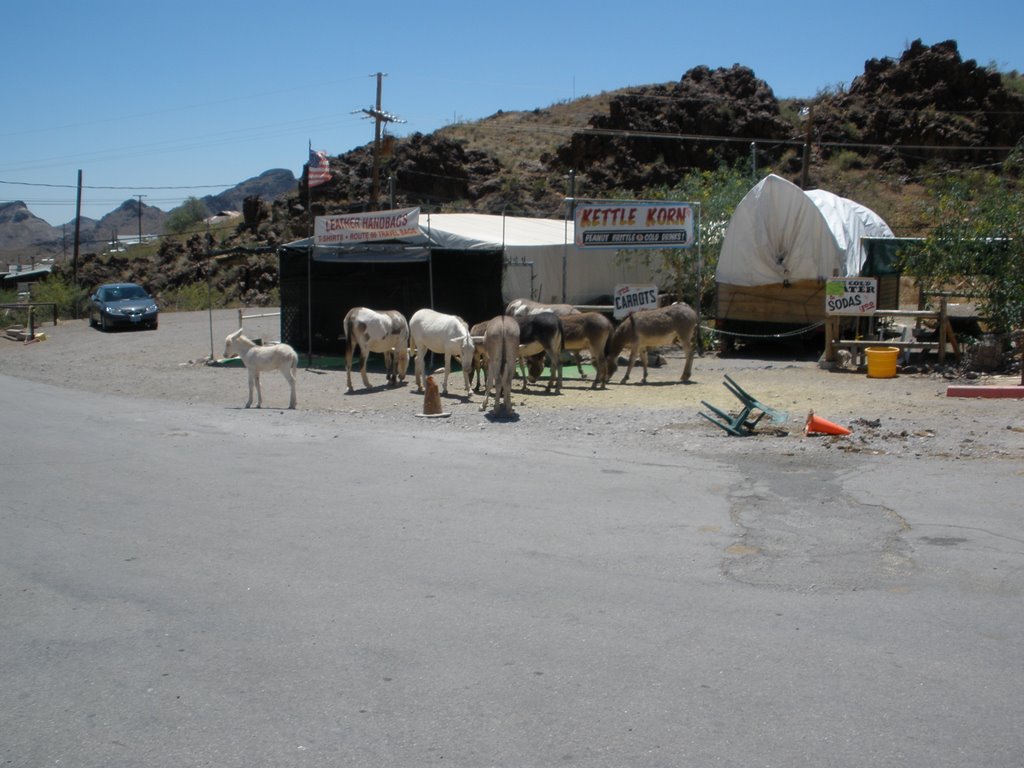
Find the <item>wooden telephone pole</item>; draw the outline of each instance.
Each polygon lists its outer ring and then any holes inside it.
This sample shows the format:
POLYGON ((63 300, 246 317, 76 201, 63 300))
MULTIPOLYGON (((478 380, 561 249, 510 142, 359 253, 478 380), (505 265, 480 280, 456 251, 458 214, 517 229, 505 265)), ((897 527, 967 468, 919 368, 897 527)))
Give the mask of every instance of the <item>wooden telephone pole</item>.
POLYGON ((802 168, 801 175, 801 188, 806 191, 810 185, 809 178, 809 174, 811 143, 813 135, 813 106, 809 106, 807 110, 805 128, 805 138, 803 146, 802 168))
POLYGON ((143 241, 143 225, 142 221, 143 217, 143 208, 142 199, 145 195, 138 194, 134 196, 138 198, 138 242, 140 245, 143 241))
POLYGON ((390 113, 383 111, 382 106, 382 78, 387 74, 378 72, 374 75, 376 79, 376 98, 375 107, 368 109, 357 110, 368 117, 373 119, 375 123, 372 172, 372 184, 370 204, 370 210, 377 210, 380 191, 380 163, 382 128, 388 123, 404 123, 405 121, 390 113))

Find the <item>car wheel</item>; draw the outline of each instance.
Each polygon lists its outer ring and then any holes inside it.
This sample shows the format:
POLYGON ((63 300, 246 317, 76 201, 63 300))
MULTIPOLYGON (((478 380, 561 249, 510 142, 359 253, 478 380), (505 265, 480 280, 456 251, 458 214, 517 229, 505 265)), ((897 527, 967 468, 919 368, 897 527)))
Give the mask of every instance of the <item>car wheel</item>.
POLYGON ((156 331, 158 328, 158 322, 157 320, 153 320, 150 326, 150 330, 156 331))
POLYGON ((105 315, 101 314, 100 317, 100 327, 102 331, 107 332, 111 329, 108 324, 107 319, 105 315))
POLYGON ((89 314, 88 323, 89 321, 89 327, 94 328, 96 327, 96 321, 91 311, 89 314))

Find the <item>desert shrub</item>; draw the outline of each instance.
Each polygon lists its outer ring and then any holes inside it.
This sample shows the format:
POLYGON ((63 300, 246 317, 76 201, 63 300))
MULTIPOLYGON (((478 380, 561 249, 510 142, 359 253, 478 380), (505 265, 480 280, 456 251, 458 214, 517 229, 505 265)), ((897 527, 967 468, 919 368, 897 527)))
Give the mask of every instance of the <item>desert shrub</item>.
POLYGON ((864 166, 864 160, 857 152, 850 150, 840 150, 831 157, 830 162, 837 169, 841 171, 847 171, 857 169, 862 169, 864 166))
POLYGON ((46 302, 56 304, 58 316, 65 319, 75 317, 81 314, 80 309, 84 307, 88 299, 89 292, 87 288, 74 286, 69 280, 59 276, 52 275, 46 279, 33 284, 31 290, 31 297, 33 302, 46 302))
POLYGON ((194 282, 163 291, 158 297, 162 311, 192 311, 229 306, 226 296, 220 289, 210 286, 205 282, 194 282))
POLYGON ((192 229, 206 218, 208 214, 205 204, 201 201, 194 197, 189 197, 179 207, 172 210, 165 219, 164 226, 165 231, 172 234, 182 234, 192 229))

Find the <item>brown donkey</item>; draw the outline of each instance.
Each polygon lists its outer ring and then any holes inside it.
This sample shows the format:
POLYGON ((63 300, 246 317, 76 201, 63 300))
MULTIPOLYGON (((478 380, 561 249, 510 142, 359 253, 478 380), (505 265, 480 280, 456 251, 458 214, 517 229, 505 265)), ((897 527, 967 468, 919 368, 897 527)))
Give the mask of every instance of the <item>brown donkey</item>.
POLYGON ((616 359, 627 345, 631 349, 627 371, 621 382, 626 383, 639 354, 644 369, 643 382, 647 381, 647 352, 650 347, 667 346, 678 343, 687 355, 681 381, 685 382, 690 379, 693 358, 695 351, 695 333, 698 321, 696 312, 687 304, 678 302, 668 306, 649 310, 640 310, 632 314, 615 328, 609 344, 608 377, 612 376, 617 368, 616 359))

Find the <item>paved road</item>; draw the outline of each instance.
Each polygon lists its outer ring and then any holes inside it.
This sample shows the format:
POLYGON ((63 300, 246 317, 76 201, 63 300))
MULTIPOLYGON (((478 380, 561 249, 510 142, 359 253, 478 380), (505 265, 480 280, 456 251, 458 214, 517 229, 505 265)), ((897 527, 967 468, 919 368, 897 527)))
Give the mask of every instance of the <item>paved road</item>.
POLYGON ((0 497, 0 764, 16 766, 510 766, 1022 766, 1024 545, 1019 508, 1024 478, 1019 462, 852 456, 761 453, 756 445, 715 456, 659 455, 631 446, 532 444, 527 430, 441 431, 424 418, 386 433, 339 416, 145 400, 76 392, 0 376, 4 488, 0 497))

